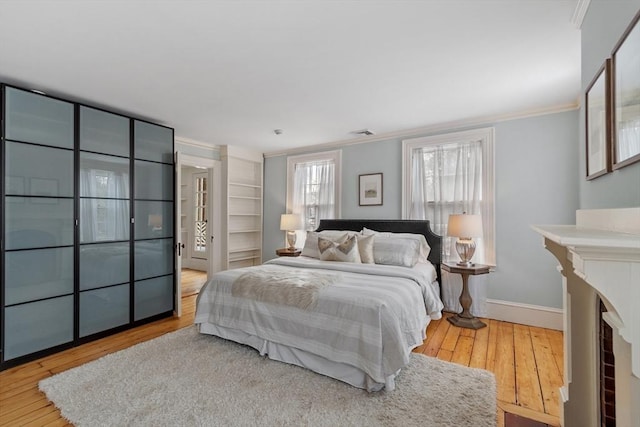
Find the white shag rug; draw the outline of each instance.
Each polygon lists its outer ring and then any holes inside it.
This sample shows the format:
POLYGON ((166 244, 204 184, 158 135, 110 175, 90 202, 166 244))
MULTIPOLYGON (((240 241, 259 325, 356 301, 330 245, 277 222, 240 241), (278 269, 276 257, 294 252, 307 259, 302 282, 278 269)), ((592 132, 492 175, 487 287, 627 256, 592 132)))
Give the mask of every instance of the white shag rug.
POLYGON ((195 327, 189 327, 134 346, 40 381, 39 387, 60 410, 63 416, 77 426, 395 426, 496 426, 496 392, 494 375, 487 371, 469 368, 413 353, 412 360, 396 379, 396 389, 392 392, 369 393, 341 382, 298 367, 261 357, 254 349, 218 338, 197 333, 195 327))

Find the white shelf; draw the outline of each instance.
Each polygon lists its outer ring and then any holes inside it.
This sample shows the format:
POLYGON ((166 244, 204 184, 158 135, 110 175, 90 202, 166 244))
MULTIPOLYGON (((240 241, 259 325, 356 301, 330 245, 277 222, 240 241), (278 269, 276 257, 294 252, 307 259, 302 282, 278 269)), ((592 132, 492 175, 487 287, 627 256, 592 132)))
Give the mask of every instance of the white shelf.
POLYGON ((257 197, 241 196, 236 196, 230 195, 229 198, 232 199, 236 199, 253 200, 261 200, 261 197, 257 197))
POLYGON ((259 259, 260 257, 260 255, 256 255, 254 256, 241 257, 233 258, 229 258, 229 262, 235 262, 239 261, 250 260, 259 259))
POLYGON ((235 182, 229 182, 229 185, 242 187, 257 188, 259 189, 263 187, 260 185, 250 184, 235 182))
POLYGON ((224 190, 227 194, 224 199, 226 212, 226 222, 223 253, 227 268, 235 268, 261 264, 262 254, 261 248, 262 244, 263 190, 262 184, 263 178, 263 154, 235 147, 224 146, 220 148, 223 165, 224 190))
POLYGON ((260 251, 261 249, 262 248, 254 247, 249 247, 247 248, 240 248, 232 250, 229 250, 229 253, 238 253, 254 251, 260 251))

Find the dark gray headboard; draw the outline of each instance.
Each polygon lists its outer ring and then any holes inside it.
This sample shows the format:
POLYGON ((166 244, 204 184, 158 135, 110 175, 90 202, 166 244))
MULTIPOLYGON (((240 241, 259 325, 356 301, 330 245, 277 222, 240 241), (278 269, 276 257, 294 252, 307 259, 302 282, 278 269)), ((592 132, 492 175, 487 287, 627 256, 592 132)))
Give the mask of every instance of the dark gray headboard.
POLYGON ((442 238, 431 231, 429 220, 391 220, 359 219, 322 219, 316 231, 329 230, 341 230, 360 231, 365 227, 372 230, 384 232, 396 232, 420 234, 424 235, 431 249, 428 259, 435 267, 437 272, 438 281, 441 285, 441 271, 440 266, 442 259, 441 255, 442 251, 442 238))

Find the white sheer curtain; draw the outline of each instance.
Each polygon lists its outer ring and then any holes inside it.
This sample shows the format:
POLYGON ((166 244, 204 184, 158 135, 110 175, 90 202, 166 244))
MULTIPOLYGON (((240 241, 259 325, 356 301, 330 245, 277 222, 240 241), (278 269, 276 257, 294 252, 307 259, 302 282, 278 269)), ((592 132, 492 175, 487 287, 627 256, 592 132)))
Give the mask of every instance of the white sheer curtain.
MULTIPOLYGON (((313 230, 318 226, 320 219, 328 219, 335 218, 336 214, 335 193, 335 164, 331 161, 318 161, 314 162, 299 163, 295 165, 293 184, 294 190, 292 200, 292 213, 300 215, 304 225, 304 230, 313 230)), ((298 232, 298 242, 297 246, 304 242, 306 235, 305 231, 298 232)))
POLYGON ((108 200, 112 199, 129 199, 129 173, 117 173, 109 171, 90 169, 80 169, 80 181, 81 193, 83 197, 100 197, 98 198, 81 198, 81 205, 80 238, 82 242, 89 242, 115 240, 123 240, 128 238, 129 216, 129 203, 125 200, 108 200))
MULTIPOLYGON (((409 217, 413 219, 429 219, 435 233, 443 236, 443 259, 458 262, 459 258, 455 250, 455 239, 447 236, 447 227, 449 215, 462 213, 475 214, 482 214, 483 158, 483 148, 481 140, 461 143, 449 143, 415 148, 412 153, 410 208, 409 217)), ((462 284, 460 275, 451 275, 443 271, 442 295, 446 310, 457 312, 461 311, 459 300, 462 284)), ((477 316, 486 316, 486 285, 484 276, 475 276, 470 279, 470 290, 473 301, 471 312, 477 316)), ((487 263, 484 241, 480 238, 475 240, 477 247, 473 261, 479 263, 487 263)))

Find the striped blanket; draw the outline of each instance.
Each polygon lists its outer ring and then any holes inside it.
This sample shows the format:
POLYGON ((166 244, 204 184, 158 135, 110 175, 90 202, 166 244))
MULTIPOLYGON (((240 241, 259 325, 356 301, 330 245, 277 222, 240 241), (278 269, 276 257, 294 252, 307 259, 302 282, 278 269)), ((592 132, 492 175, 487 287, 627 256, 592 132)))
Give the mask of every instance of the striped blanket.
POLYGON ((195 319, 196 324, 209 324, 240 331, 264 340, 306 351, 332 361, 351 365, 363 371, 377 382, 384 383, 386 378, 394 374, 408 363, 411 349, 422 343, 429 318, 440 318, 443 304, 430 284, 434 279, 435 271, 428 273, 422 270, 393 266, 322 261, 310 258, 276 258, 261 266, 219 272, 204 286, 198 298, 195 319), (264 273, 283 274, 294 271, 339 272, 339 281, 318 290, 317 301, 312 309, 304 310, 293 306, 270 303, 256 299, 235 297, 232 293, 233 283, 241 275, 256 269, 264 273))

